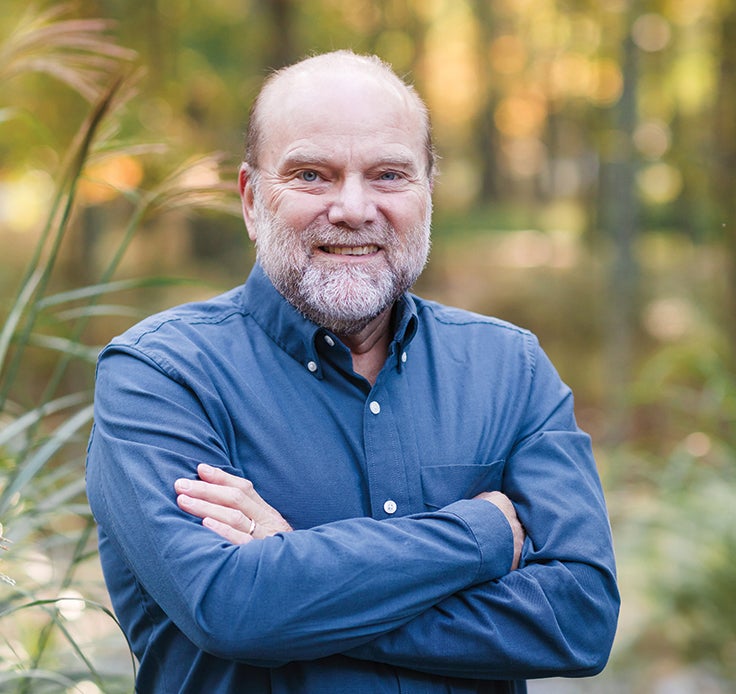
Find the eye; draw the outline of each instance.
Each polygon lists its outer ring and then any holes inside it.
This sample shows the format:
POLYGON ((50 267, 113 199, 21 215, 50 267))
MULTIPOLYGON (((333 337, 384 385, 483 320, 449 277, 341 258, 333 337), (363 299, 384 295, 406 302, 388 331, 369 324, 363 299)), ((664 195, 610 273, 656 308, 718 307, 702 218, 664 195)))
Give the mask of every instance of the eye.
POLYGON ((394 181, 399 180, 400 176, 397 172, 393 171, 386 171, 380 175, 379 179, 383 181, 394 181))
POLYGON ((319 179, 319 175, 315 171, 311 170, 306 170, 299 172, 298 177, 303 181, 309 183, 315 182, 319 179))

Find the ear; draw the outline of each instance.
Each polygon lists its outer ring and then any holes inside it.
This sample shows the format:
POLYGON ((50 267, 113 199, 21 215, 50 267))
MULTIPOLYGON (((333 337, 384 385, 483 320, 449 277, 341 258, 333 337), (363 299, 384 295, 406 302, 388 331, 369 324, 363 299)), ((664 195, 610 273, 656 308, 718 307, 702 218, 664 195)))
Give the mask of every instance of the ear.
POLYGON ((251 171, 249 165, 244 162, 239 169, 238 180, 243 216, 249 237, 252 241, 256 241, 255 230, 255 225, 253 224, 254 212, 254 195, 251 171))

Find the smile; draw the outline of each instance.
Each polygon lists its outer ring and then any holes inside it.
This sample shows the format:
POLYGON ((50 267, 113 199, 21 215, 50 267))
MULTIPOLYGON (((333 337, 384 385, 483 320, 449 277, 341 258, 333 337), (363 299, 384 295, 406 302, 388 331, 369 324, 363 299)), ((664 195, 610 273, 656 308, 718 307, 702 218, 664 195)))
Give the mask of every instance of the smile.
POLYGON ((379 247, 375 245, 365 245, 361 246, 325 246, 321 247, 321 250, 327 253, 341 255, 362 256, 378 252, 379 247))

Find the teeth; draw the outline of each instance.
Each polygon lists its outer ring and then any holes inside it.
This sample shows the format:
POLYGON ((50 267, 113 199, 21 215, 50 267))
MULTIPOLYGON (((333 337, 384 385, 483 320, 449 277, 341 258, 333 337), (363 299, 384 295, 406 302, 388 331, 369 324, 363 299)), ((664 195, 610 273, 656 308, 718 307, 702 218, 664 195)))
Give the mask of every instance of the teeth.
POLYGON ((378 246, 374 245, 365 245, 363 246, 357 246, 353 247, 347 246, 329 246, 323 247, 326 252, 333 254, 359 256, 374 253, 378 251, 378 246))

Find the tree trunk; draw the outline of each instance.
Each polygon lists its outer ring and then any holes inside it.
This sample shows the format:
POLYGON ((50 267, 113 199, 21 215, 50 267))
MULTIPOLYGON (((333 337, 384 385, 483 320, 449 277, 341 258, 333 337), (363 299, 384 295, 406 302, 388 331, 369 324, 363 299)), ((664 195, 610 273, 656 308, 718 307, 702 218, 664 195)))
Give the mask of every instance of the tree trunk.
POLYGON ((276 69, 286 66, 294 62, 300 57, 297 53, 294 36, 294 0, 270 0, 264 4, 268 7, 272 22, 274 39, 271 43, 272 53, 268 62, 269 67, 276 69))
POLYGON ((637 116, 636 97, 637 77, 637 49, 628 33, 623 45, 622 68, 624 85, 622 95, 613 112, 616 142, 611 143, 601 162, 600 202, 603 231, 610 241, 613 254, 609 279, 609 295, 605 301, 607 324, 607 357, 606 364, 610 401, 609 435, 612 441, 620 441, 626 437, 630 425, 627 403, 627 391, 631 380, 638 309, 639 281, 639 270, 635 252, 635 241, 639 231, 639 212, 635 185, 636 163, 632 145, 637 116))
MULTIPOLYGON (((480 169, 480 183, 476 203, 481 207, 500 198, 500 175, 497 155, 499 150, 498 135, 494 122, 494 113, 497 105, 496 90, 489 79, 483 86, 482 104, 479 108, 476 125, 474 129, 480 169)), ((486 65, 488 50, 494 38, 494 21, 492 5, 485 0, 477 0, 472 4, 480 35, 478 45, 480 51, 479 62, 486 65)))
POLYGON ((726 327, 728 340, 731 349, 730 358, 731 366, 736 369, 736 8, 732 6, 722 21, 721 59, 718 92, 715 115, 714 140, 716 169, 714 178, 718 203, 721 215, 720 221, 722 237, 728 261, 724 318, 723 323, 726 327))

